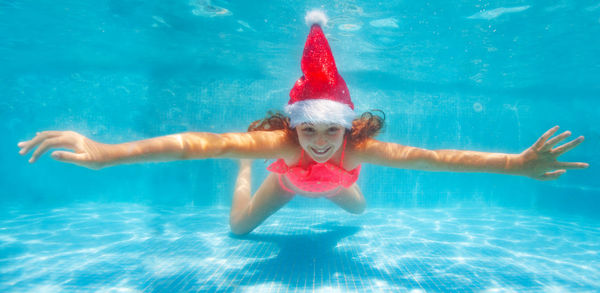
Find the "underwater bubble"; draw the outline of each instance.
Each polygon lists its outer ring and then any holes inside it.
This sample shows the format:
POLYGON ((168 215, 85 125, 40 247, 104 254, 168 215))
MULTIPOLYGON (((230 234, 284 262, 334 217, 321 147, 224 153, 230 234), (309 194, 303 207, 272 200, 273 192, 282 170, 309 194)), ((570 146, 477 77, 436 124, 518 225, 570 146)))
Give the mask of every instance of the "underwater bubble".
POLYGON ((237 20, 237 23, 241 25, 247 29, 255 32, 257 31, 246 22, 241 20, 237 20))
POLYGON ((549 12, 551 12, 563 9, 568 8, 568 6, 564 4, 558 4, 560 5, 556 5, 545 8, 544 11, 549 12))
POLYGON ((249 29, 252 29, 250 25, 248 23, 241 20, 236 21, 241 25, 249 29))
POLYGON ((195 1, 192 1, 191 4, 195 9, 191 10, 194 15, 207 17, 226 16, 233 14, 227 9, 213 5, 207 0, 199 0, 195 1))
POLYGON ((156 16, 152 16, 152 18, 158 23, 154 23, 153 26, 153 27, 157 27, 162 25, 163 26, 171 28, 171 25, 166 22, 162 17, 156 16))
POLYGON ((348 14, 356 14, 361 15, 364 13, 364 9, 361 7, 357 5, 353 4, 347 4, 343 6, 341 10, 345 13, 348 14))
POLYGON ((481 112, 483 109, 483 105, 481 103, 477 102, 476 101, 473 105, 473 110, 476 112, 481 112))
POLYGON ((345 31, 356 31, 361 29, 361 25, 355 24, 342 24, 338 26, 339 29, 345 31))
POLYGON ((483 73, 481 72, 479 72, 469 77, 469 79, 473 81, 473 82, 480 83, 484 80, 482 80, 483 77, 483 73))
POLYGON ((398 28, 397 20, 394 18, 387 18, 383 19, 379 19, 371 21, 369 24, 374 27, 381 27, 394 28, 398 28))
POLYGON ((520 12, 526 10, 531 7, 528 5, 524 6, 512 7, 502 7, 487 11, 483 10, 468 17, 466 18, 471 19, 483 19, 488 20, 496 18, 502 15, 503 14, 520 12))

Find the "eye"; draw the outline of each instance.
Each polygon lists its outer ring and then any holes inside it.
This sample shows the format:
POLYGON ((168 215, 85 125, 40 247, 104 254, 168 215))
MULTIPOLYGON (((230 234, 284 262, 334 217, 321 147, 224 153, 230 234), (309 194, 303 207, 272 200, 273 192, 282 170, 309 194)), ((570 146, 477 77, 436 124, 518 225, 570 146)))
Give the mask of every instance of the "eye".
POLYGON ((315 129, 311 127, 307 127, 302 129, 304 132, 311 133, 315 131, 315 129))
POLYGON ((329 132, 333 133, 339 131, 339 128, 337 127, 331 127, 327 130, 329 130, 329 132))

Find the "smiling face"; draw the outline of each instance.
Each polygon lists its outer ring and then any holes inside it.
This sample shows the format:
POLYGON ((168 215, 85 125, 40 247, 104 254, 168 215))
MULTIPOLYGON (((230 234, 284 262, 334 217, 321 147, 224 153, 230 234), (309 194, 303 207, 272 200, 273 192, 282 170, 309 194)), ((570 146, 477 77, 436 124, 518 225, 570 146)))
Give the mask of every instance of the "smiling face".
POLYGON ((312 159, 319 163, 323 163, 327 161, 339 150, 343 143, 345 130, 343 126, 337 124, 325 123, 303 123, 296 127, 299 142, 301 146, 312 159))

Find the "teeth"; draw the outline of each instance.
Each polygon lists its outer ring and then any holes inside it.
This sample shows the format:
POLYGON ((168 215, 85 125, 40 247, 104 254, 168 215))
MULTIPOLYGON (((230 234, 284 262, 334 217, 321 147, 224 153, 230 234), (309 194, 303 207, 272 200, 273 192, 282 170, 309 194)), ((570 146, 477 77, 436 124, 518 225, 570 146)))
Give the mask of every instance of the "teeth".
POLYGON ((314 148, 313 147, 313 151, 318 154, 322 154, 326 153, 329 149, 330 148, 326 148, 325 150, 320 151, 314 148))

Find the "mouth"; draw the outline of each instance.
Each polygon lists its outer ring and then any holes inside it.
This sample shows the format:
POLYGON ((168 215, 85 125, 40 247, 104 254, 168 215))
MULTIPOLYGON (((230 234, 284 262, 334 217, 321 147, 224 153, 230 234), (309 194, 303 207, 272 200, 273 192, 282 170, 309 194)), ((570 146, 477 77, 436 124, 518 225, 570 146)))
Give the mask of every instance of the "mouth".
POLYGON ((328 152, 331 148, 331 146, 323 150, 318 150, 312 147, 311 148, 314 153, 318 155, 323 155, 328 152))

